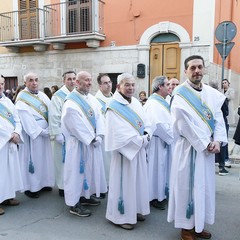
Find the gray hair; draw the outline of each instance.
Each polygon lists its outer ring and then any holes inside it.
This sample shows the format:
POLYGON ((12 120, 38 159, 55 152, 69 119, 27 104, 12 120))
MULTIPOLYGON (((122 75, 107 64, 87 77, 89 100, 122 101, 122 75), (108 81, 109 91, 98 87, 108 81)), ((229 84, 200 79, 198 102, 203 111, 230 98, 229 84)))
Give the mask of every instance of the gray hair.
POLYGON ((157 76, 153 79, 152 86, 152 92, 154 93, 158 91, 159 87, 159 86, 163 86, 164 84, 164 82, 167 77, 165 76, 157 76))
POLYGON ((218 82, 215 80, 213 80, 209 82, 209 85, 215 89, 219 90, 217 89, 219 89, 218 82))
POLYGON ((30 72, 25 75, 24 76, 24 83, 25 83, 29 80, 32 75, 37 76, 38 78, 37 74, 33 73, 34 72, 30 72))
POLYGON ((121 84, 122 81, 128 79, 134 79, 133 75, 129 73, 123 73, 119 75, 118 74, 117 80, 117 84, 121 84))

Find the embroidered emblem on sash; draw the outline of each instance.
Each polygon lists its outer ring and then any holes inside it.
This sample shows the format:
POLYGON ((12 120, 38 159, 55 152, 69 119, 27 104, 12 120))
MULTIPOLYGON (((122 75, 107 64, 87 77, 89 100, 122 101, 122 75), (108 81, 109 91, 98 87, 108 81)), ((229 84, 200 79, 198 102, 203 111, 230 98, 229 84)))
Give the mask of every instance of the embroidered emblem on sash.
POLYGON ((93 113, 94 114, 91 108, 88 112, 88 116, 91 117, 93 117, 93 113))
POLYGON ((204 115, 206 120, 211 120, 212 118, 211 112, 207 111, 209 110, 204 110, 204 115))
POLYGON ((40 106, 40 111, 44 113, 48 111, 47 110, 46 107, 42 104, 40 106))

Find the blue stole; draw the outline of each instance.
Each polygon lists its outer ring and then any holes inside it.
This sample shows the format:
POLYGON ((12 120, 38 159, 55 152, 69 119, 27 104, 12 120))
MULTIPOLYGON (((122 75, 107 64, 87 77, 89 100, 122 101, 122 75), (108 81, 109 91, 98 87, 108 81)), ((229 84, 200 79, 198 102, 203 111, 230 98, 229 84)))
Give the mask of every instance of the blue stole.
POLYGON ((170 111, 170 106, 166 101, 164 98, 157 94, 152 94, 149 98, 149 99, 153 99, 159 102, 162 106, 166 108, 169 113, 170 111))
POLYGON ((64 101, 67 95, 68 94, 64 93, 61 89, 57 91, 54 95, 55 95, 61 99, 63 101, 64 101))
POLYGON ((25 90, 24 90, 20 92, 19 97, 17 100, 17 101, 21 101, 25 103, 31 107, 41 115, 47 122, 48 120, 48 108, 46 104, 39 98, 33 94, 25 90))
POLYGON ((81 109, 92 126, 95 132, 96 128, 96 122, 94 110, 92 108, 85 100, 82 96, 74 91, 67 95, 66 100, 71 100, 77 104, 81 109))
POLYGON ((16 125, 12 114, 10 110, 2 104, 0 102, 0 116, 7 120, 8 121, 13 125, 14 128, 15 126, 16 125))
POLYGON ((106 104, 102 99, 98 98, 97 99, 100 103, 102 106, 101 110, 104 114, 106 110, 106 104))
POLYGON ((202 102, 199 96, 197 95, 189 88, 186 86, 182 85, 175 89, 174 94, 174 95, 178 95, 182 97, 193 109, 206 124, 212 133, 214 132, 214 118, 212 112, 208 106, 207 107, 206 103, 202 102))
POLYGON ((108 107, 106 108, 112 110, 115 112, 127 121, 139 132, 141 136, 144 134, 144 124, 142 120, 137 114, 136 112, 135 112, 125 104, 122 104, 114 99, 113 98, 110 102, 108 107))

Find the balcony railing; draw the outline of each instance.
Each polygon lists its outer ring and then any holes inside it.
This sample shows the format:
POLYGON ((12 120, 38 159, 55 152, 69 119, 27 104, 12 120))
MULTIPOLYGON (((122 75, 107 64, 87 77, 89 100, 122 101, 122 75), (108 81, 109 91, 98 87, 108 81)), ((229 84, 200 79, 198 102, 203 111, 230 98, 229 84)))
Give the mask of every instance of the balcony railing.
MULTIPOLYGON (((39 40, 50 42, 63 37, 64 37, 66 43, 68 39, 75 37, 76 41, 79 39, 84 40, 85 36, 93 35, 104 36, 103 31, 103 10, 104 2, 100 0, 69 0, 65 2, 56 4, 46 5, 42 9, 38 8, 27 9, 19 11, 15 11, 6 13, 0 13, 0 40, 1 44, 6 45, 9 43, 25 41, 39 40)), ((98 39, 96 40, 103 40, 102 38, 98 39)), ((87 39, 91 39, 88 36, 87 39)))
POLYGON ((38 39, 42 37, 43 37, 43 30, 44 30, 43 26, 44 26, 42 21, 40 20, 44 18, 43 10, 38 8, 34 8, 30 9, 27 9, 23 10, 4 13, 0 14, 0 42, 17 41, 31 39, 38 39))
POLYGON ((94 0, 74 0, 66 2, 62 3, 44 6, 45 28, 45 37, 54 37, 61 36, 78 34, 97 33, 103 33, 103 2, 94 0))

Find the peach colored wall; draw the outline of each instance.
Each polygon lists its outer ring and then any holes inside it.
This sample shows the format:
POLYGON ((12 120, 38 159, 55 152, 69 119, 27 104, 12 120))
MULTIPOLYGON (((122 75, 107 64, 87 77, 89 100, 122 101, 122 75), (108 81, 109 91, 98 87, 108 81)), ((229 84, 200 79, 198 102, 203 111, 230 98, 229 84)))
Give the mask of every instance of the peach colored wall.
POLYGON ((8 12, 12 11, 13 7, 12 0, 7 0, 9 1, 0 1, 0 5, 1 13, 8 12))
MULTIPOLYGON (((236 25, 237 29, 237 33, 236 37, 231 42, 235 42, 235 46, 233 48, 225 61, 225 67, 231 69, 239 74, 240 72, 239 56, 240 50, 240 41, 239 43, 240 35, 240 3, 239 1, 221 0, 223 1, 217 0, 216 3, 216 11, 215 26, 217 27, 219 23, 223 22, 224 21, 231 21, 236 25)), ((214 48, 214 62, 217 64, 221 65, 222 61, 222 59, 216 48, 214 48)), ((215 38, 215 42, 219 42, 216 40, 215 38)))
POLYGON ((103 42, 101 46, 109 46, 111 41, 116 41, 117 46, 138 44, 140 38, 144 31, 151 26, 156 24, 162 21, 169 21, 174 22, 184 27, 188 32, 191 37, 192 35, 192 28, 193 0, 185 0, 183 4, 176 4, 180 2, 175 0, 161 1, 151 0, 145 1, 147 0, 106 0, 104 8, 104 29, 106 36, 106 41, 103 42))

